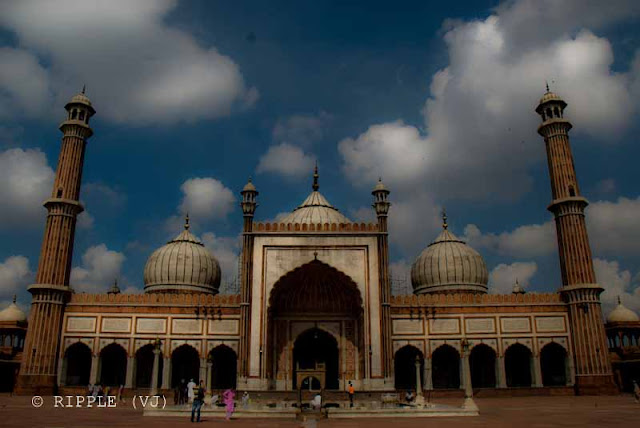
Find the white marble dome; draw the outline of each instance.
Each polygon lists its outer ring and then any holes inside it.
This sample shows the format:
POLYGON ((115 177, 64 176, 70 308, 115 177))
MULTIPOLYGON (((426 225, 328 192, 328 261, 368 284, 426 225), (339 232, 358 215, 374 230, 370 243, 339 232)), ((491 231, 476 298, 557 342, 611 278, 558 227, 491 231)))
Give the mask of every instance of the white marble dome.
POLYGON ((310 224, 328 223, 330 224, 351 223, 351 221, 328 202, 326 198, 319 192, 314 190, 293 212, 278 221, 285 224, 289 223, 310 224))
POLYGON ((412 266, 411 275, 412 286, 415 294, 438 293, 487 293, 488 271, 485 262, 480 254, 450 232, 447 228, 446 219, 445 220, 442 232, 418 257, 412 266))
POLYGON ((627 308, 621 303, 620 299, 618 299, 618 304, 616 308, 609 314, 607 318, 607 322, 635 322, 640 321, 640 317, 633 311, 627 308))
POLYGON ((16 299, 14 295, 13 303, 6 308, 0 311, 0 321, 11 322, 23 322, 27 321, 27 317, 26 313, 19 308, 16 304, 16 299))
POLYGON ((162 247, 156 250, 149 258, 145 266, 144 273, 145 292, 149 293, 158 292, 187 293, 203 293, 218 294, 221 278, 221 270, 218 262, 211 252, 189 230, 188 217, 184 231, 175 238, 162 247))

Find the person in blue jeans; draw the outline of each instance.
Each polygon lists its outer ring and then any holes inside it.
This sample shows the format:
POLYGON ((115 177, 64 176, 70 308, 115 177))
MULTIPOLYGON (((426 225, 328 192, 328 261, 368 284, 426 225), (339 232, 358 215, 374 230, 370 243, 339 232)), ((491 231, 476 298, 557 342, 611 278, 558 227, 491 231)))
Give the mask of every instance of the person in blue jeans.
POLYGON ((196 422, 200 422, 201 408, 204 402, 205 392, 206 392, 203 379, 201 380, 199 386, 197 387, 197 391, 194 391, 194 399, 192 405, 191 422, 194 422, 194 418, 197 411, 197 418, 196 422))

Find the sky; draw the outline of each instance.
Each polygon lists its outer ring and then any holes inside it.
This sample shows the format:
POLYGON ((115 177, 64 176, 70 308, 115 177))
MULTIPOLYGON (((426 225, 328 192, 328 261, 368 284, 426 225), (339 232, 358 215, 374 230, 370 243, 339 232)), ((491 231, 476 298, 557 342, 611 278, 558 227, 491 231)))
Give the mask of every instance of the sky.
POLYGON ((151 252, 179 233, 188 211, 195 232, 221 263, 225 293, 233 290, 242 223, 238 194, 250 176, 260 192, 257 221, 272 221, 295 208, 310 191, 314 163, 320 169, 320 192, 353 221, 374 221, 371 190, 380 176, 391 193, 390 227, 391 263, 395 294, 411 292, 408 273, 414 260, 441 230, 441 210, 446 207, 450 230, 482 254, 490 272, 490 293, 509 293, 516 279, 530 292, 555 292, 561 285, 553 219, 546 209, 551 197, 544 142, 536 132, 540 119, 534 111, 546 83, 569 104, 564 114, 573 124, 571 140, 581 192, 591 201, 586 213, 597 278, 605 289, 601 301, 609 311, 620 296, 627 307, 640 311, 640 202, 637 140, 640 124, 640 3, 636 1, 548 0, 428 2, 326 1, 132 1, 3 0, 0 7, 0 308, 17 293, 19 304, 27 310, 31 298, 25 288, 34 281, 46 213, 41 203, 50 195, 61 139, 58 126, 65 116, 64 104, 84 86, 97 112, 92 121, 94 135, 87 144, 81 198, 86 210, 78 220, 70 285, 77 291, 105 292, 116 278, 124 292, 141 292, 143 267, 151 252))

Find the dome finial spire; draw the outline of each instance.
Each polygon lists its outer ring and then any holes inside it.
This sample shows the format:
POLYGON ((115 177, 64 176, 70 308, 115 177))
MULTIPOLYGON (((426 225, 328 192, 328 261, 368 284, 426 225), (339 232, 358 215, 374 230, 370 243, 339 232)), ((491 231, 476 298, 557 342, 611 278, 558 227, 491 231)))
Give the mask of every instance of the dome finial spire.
POLYGON ((617 297, 618 304, 620 305, 621 303, 621 298, 619 294, 617 297))
POLYGON ((15 293, 13 296, 13 303, 15 304, 17 300, 17 296, 15 293))
POLYGON ((185 218, 185 224, 184 226, 185 230, 189 230, 190 226, 189 220, 190 222, 190 220, 188 212, 187 211, 185 218))
POLYGON ((549 93, 550 91, 550 90, 549 86, 548 81, 545 80, 546 92, 549 93))
POLYGON ((443 221, 442 226, 445 231, 448 227, 446 210, 443 206, 442 213, 441 212, 443 221))
POLYGON ((317 191, 319 190, 318 177, 319 179, 317 162, 316 160, 313 177, 313 183, 312 187, 313 191, 317 191))
POLYGON ((82 90, 82 94, 85 94, 86 88, 86 84, 83 84, 82 90))

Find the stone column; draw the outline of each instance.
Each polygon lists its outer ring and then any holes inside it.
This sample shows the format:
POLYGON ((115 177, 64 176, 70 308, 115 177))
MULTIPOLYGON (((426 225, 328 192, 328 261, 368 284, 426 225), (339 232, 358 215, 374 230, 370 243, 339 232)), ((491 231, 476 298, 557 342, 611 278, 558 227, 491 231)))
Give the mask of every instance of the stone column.
POLYGON ((419 406, 425 405, 424 404, 423 388, 422 386, 420 368, 420 358, 417 354, 415 362, 416 380, 416 395, 415 404, 419 406))
POLYGON ((433 388, 432 373, 432 360, 429 355, 426 359, 425 357, 424 371, 425 389, 428 390, 432 390, 433 388))
POLYGON ((153 364, 150 391, 150 395, 157 395, 158 391, 157 385, 158 383, 159 367, 159 361, 161 350, 157 347, 153 348, 154 358, 153 364))
POLYGON ((163 363, 163 371, 162 382, 161 389, 166 390, 171 388, 171 358, 169 357, 165 357, 163 363))
POLYGON ((465 398, 469 398, 473 397, 473 393, 471 377, 469 357, 468 352, 464 352, 462 360, 463 370, 464 387, 465 393, 465 398))
POLYGON ((567 355, 566 359, 568 368, 567 371, 568 371, 567 378, 567 386, 573 386, 575 383, 575 371, 574 360, 573 355, 567 355))
POLYGON ((206 382, 205 380, 207 395, 211 397, 211 382, 212 372, 213 362, 208 360, 207 365, 207 369, 206 382))
POLYGON ((125 388, 129 389, 133 388, 134 369, 135 367, 135 357, 130 355, 127 359, 126 373, 125 380, 125 388))
POLYGON ((99 355, 92 355, 91 366, 89 383, 94 385, 96 384, 98 376, 99 355))
POLYGON ((207 362, 206 358, 201 358, 200 360, 199 375, 199 379, 197 383, 199 384, 199 380, 205 380, 206 378, 207 366, 207 362))
POLYGON ((497 387, 500 388, 507 388, 506 375, 504 356, 503 355, 499 355, 497 359, 497 364, 498 368, 497 372, 498 376, 498 382, 497 387))
POLYGON ((541 355, 537 354, 536 355, 532 357, 533 379, 533 386, 536 387, 542 387, 543 385, 542 376, 541 371, 540 356, 541 355))

